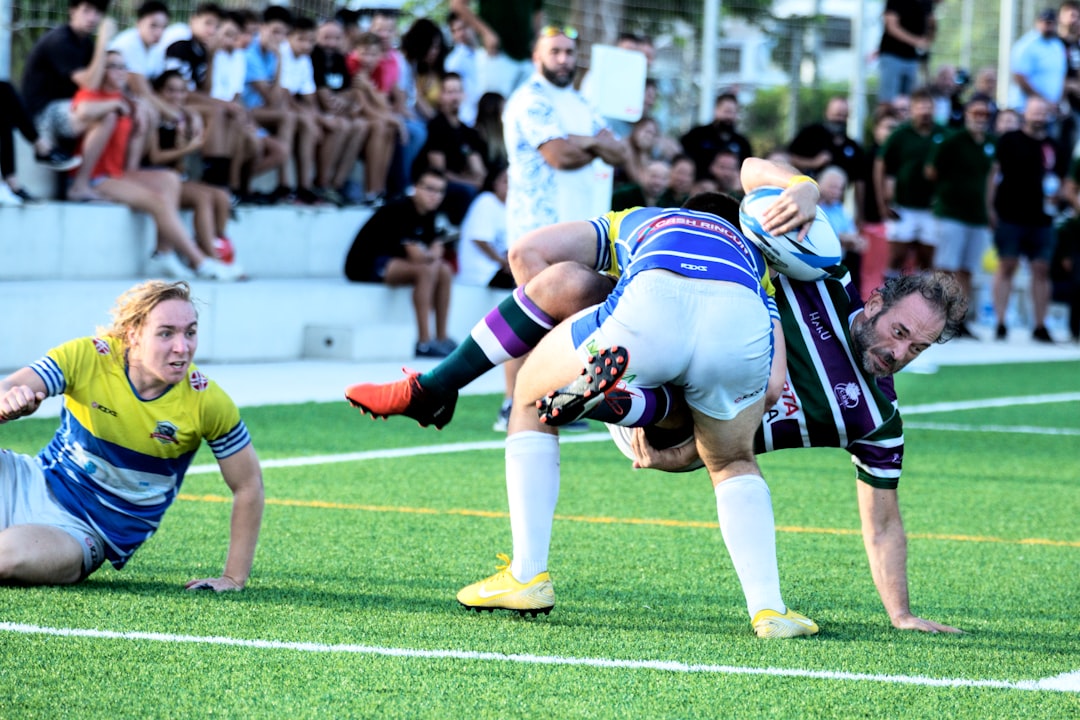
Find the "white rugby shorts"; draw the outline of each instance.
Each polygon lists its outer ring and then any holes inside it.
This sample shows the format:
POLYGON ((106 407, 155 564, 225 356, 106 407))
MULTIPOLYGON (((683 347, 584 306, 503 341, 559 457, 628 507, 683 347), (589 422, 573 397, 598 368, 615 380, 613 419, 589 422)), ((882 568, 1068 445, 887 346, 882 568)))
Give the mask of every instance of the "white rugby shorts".
POLYGON ((104 542, 100 535, 89 525, 69 512, 56 501, 48 485, 41 467, 36 458, 27 455, 0 449, 0 531, 15 525, 31 524, 55 527, 67 533, 77 541, 83 552, 83 577, 95 571, 105 560, 104 542))
POLYGON ((930 209, 917 209, 897 206, 896 211, 899 216, 898 220, 886 222, 887 237, 890 242, 904 243, 917 242, 930 246, 937 246, 937 231, 935 219, 930 209))
POLYGON ((623 380, 628 384, 649 388, 668 383, 683 388, 687 404, 706 415, 721 420, 729 420, 764 396, 769 375, 772 355, 772 326, 768 311, 757 292, 736 283, 687 278, 665 270, 648 270, 621 281, 605 303, 577 314, 572 321, 572 338, 583 363, 593 351, 616 344, 628 349, 629 361, 623 380))

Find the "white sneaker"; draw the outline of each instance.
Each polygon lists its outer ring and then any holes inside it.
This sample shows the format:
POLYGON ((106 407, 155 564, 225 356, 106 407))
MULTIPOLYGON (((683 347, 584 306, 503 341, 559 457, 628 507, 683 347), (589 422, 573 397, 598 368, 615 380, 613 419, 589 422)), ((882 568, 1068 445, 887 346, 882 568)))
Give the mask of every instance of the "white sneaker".
POLYGON ((243 276, 243 269, 237 264, 228 265, 214 258, 207 257, 199 266, 196 271, 196 275, 200 278, 204 279, 224 281, 233 281, 240 280, 243 276))
POLYGON ((0 206, 20 207, 24 204, 22 198, 15 194, 5 182, 0 181, 0 206))
POLYGON ((146 263, 145 273, 152 277, 160 277, 185 280, 193 279, 195 275, 180 259, 174 252, 160 253, 155 252, 146 263))

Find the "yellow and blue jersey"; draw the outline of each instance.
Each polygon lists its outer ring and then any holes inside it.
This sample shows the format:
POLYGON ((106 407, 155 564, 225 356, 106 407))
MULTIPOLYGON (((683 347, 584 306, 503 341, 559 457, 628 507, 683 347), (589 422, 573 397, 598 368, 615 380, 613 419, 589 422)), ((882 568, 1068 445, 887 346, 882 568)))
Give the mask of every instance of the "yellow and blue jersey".
POLYGON ((140 398, 128 379, 122 343, 117 339, 88 338, 75 339, 53 349, 30 367, 43 379, 49 396, 65 395, 60 425, 50 444, 38 455, 50 488, 63 507, 95 528, 105 541, 107 558, 119 570, 134 551, 155 532, 163 515, 176 496, 195 453, 205 438, 218 459, 229 457, 247 446, 252 440, 233 400, 217 385, 191 364, 186 382, 174 385, 156 399, 140 398))
POLYGON ((774 299, 775 290, 770 279, 766 260, 754 244, 747 240, 739 229, 716 215, 678 208, 637 207, 605 214, 590 221, 596 233, 597 253, 596 269, 624 281, 641 271, 651 269, 664 269, 686 277, 735 282, 758 292, 773 318, 779 318, 774 299))

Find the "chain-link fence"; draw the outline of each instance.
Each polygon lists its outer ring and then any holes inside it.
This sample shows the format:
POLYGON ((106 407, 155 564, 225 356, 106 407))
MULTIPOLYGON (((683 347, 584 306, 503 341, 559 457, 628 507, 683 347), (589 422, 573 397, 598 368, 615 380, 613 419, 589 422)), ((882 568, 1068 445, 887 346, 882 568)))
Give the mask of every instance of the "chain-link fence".
MULTIPOLYGON (((678 134, 711 113, 710 97, 727 88, 736 91, 747 106, 743 129, 761 149, 783 144, 798 126, 818 119, 828 96, 855 92, 856 110, 872 108, 877 76, 875 52, 881 35, 884 0, 712 0, 546 0, 546 19, 575 26, 581 35, 580 62, 587 68, 592 43, 613 43, 621 32, 629 32, 650 38, 656 51, 650 74, 659 88, 658 119, 669 134, 678 134), (707 7, 720 8, 716 38, 703 38, 707 7), (716 75, 711 81, 704 72, 704 53, 714 52, 716 75)), ((1031 26, 1031 20, 1042 5, 1030 0, 953 0, 935 3, 939 33, 924 73, 929 81, 943 65, 971 71, 998 64, 1001 4, 1014 9, 1013 38, 1031 26)), ((67 0, 0 0, 0 8, 10 7, 10 75, 18 81, 24 60, 37 38, 48 29, 67 20, 67 0)), ((297 12, 316 18, 330 17, 342 6, 355 10, 385 7, 400 8, 402 32, 415 17, 428 16, 443 24, 449 4, 444 0, 298 0, 290 5, 297 12)), ((117 0, 109 10, 122 28, 132 24, 139 0, 117 0)), ((196 0, 169 2, 174 21, 187 19, 196 0)), ((220 6, 262 8, 271 3, 222 0, 220 6)), ((0 16, 0 34, 6 32, 0 16)))

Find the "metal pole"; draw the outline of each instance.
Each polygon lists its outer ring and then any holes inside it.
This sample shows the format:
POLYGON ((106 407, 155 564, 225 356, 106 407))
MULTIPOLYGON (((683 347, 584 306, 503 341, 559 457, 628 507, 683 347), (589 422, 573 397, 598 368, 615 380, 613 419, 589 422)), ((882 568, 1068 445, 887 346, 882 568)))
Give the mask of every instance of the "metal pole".
POLYGON ((0 0, 0 79, 10 79, 11 68, 12 28, 13 13, 12 0, 0 0))
POLYGON ((959 67, 969 71, 973 77, 975 69, 971 67, 972 50, 973 20, 973 8, 974 0, 963 0, 961 11, 961 44, 959 62, 959 67))
POLYGON ((852 49, 851 54, 852 66, 851 93, 849 100, 848 136, 862 142, 864 127, 867 115, 867 66, 865 46, 865 22, 866 18, 865 3, 859 1, 852 27, 852 49))
POLYGON ((702 59, 699 94, 698 124, 706 124, 712 121, 716 92, 718 43, 719 31, 719 17, 721 9, 721 0, 704 0, 703 6, 702 59))
POLYGON ((1016 12, 1015 0, 1001 0, 999 22, 997 85, 997 101, 1000 108, 1008 107, 1011 80, 1010 61, 1010 51, 1014 41, 1014 31, 1016 12))

